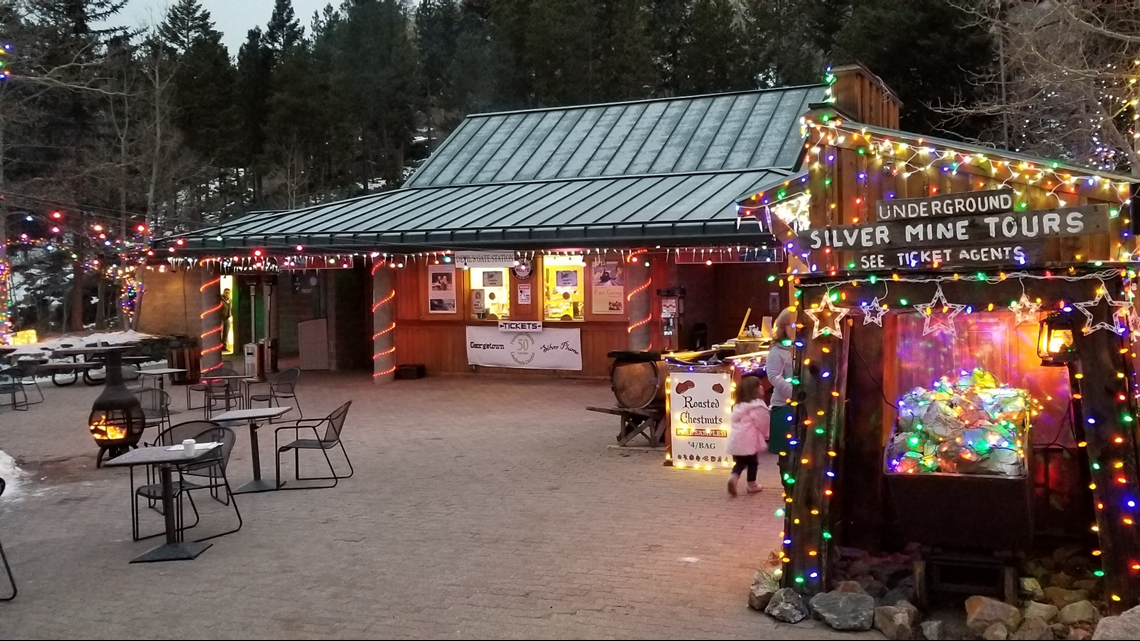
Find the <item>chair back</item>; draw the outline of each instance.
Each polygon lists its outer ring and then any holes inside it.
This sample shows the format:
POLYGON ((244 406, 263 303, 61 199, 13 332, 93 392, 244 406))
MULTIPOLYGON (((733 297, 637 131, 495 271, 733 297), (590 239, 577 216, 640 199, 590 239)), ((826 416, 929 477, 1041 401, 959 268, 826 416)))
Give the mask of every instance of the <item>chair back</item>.
POLYGON ((144 412, 157 412, 164 416, 169 415, 169 408, 171 404, 171 398, 169 394, 162 390, 154 388, 143 388, 131 391, 138 399, 144 412))
POLYGON ((239 393, 240 385, 240 379, 208 380, 210 375, 219 376, 235 376, 239 373, 230 366, 222 366, 203 374, 202 378, 206 380, 207 390, 210 395, 224 397, 227 395, 232 396, 239 393))
POLYGON ((322 441, 327 442, 336 442, 340 440, 346 417, 352 402, 353 401, 349 401, 344 404, 332 412, 326 419, 328 426, 322 441))
POLYGON ((159 433, 154 442, 154 446, 167 446, 178 444, 187 439, 193 439, 197 442, 218 442, 222 444, 215 449, 215 455, 208 458, 179 468, 182 473, 198 476, 210 475, 209 468, 217 466, 224 472, 237 437, 234 431, 215 422, 206 420, 192 420, 175 425, 159 433))
POLYGON ((301 373, 300 368, 290 368, 279 373, 270 383, 271 388, 274 393, 281 396, 291 396, 295 394, 295 386, 301 373))

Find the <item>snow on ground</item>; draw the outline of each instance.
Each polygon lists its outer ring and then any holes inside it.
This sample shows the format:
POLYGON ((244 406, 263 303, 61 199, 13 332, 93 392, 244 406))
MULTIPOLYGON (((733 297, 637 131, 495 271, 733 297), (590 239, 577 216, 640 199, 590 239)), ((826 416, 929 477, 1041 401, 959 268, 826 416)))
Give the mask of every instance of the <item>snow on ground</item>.
POLYGON ((3 478, 7 485, 3 498, 8 499, 12 498, 20 494, 20 487, 24 474, 22 470, 17 466, 15 460, 0 449, 0 478, 3 478))
POLYGON ((76 347, 81 347, 87 344, 96 342, 116 345, 141 341, 146 339, 157 338, 153 335, 137 332, 133 330, 112 332, 93 332, 85 334, 73 334, 61 336, 31 344, 18 346, 18 350, 14 353, 16 357, 23 356, 42 356, 45 349, 56 349, 61 348, 63 344, 69 344, 76 347))

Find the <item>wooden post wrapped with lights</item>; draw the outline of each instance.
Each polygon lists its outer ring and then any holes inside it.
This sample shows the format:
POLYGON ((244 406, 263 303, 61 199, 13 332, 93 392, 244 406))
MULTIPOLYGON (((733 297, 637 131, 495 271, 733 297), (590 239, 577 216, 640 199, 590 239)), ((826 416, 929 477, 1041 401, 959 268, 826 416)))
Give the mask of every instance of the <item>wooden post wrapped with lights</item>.
POLYGON ((386 260, 376 259, 371 268, 373 295, 372 315, 373 321, 372 351, 373 355, 373 379, 376 383, 394 381, 395 365, 395 307, 394 303, 395 295, 395 271, 386 260))
POLYGON ((1089 466, 1096 518, 1093 528, 1098 534, 1100 545, 1093 553, 1104 575, 1106 600, 1112 610, 1119 611, 1136 605, 1140 599, 1140 524, 1140 487, 1137 482, 1137 457, 1135 388, 1136 382, 1132 353, 1134 346, 1125 335, 1129 321, 1118 311, 1129 306, 1120 279, 1104 283, 1091 300, 1074 305, 1084 318, 1078 315, 1073 340, 1078 362, 1070 365, 1073 397, 1081 402, 1074 410, 1074 422, 1080 425, 1089 466))
POLYGON ((222 336, 222 305, 220 286, 220 277, 205 269, 199 271, 201 278, 200 291, 201 311, 200 315, 201 323, 200 345, 201 349, 200 367, 202 372, 208 372, 221 366, 222 336))
POLYGON ((627 292, 626 296, 629 314, 629 323, 627 327, 628 339, 628 348, 635 351, 652 349, 651 322, 652 318, 651 305, 652 295, 649 257, 646 250, 636 250, 626 258, 627 292))
POLYGON ((836 449, 842 437, 845 409, 849 325, 848 310, 834 307, 832 299, 836 294, 818 289, 807 289, 803 294, 807 300, 815 299, 804 308, 800 317, 802 332, 796 342, 796 352, 793 403, 796 414, 792 463, 785 477, 785 520, 783 546, 784 585, 806 593, 820 592, 828 582, 830 535, 829 512, 835 475, 836 449))

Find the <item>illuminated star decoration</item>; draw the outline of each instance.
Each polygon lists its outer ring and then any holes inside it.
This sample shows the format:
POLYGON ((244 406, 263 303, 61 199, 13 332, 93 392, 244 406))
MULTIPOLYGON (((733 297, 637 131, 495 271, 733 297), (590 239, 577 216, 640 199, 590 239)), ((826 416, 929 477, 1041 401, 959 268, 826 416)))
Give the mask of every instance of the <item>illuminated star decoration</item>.
POLYGON ((882 320, 888 310, 881 305, 879 297, 875 297, 869 304, 864 303, 861 306, 864 316, 863 321, 863 325, 873 323, 878 326, 882 327, 882 320))
POLYGON ((930 303, 913 305, 924 316, 924 323, 923 336, 928 335, 936 331, 943 331, 952 336, 956 336, 956 331, 954 325, 954 319, 968 306, 961 304, 948 303, 940 285, 938 285, 933 298, 930 303))
POLYGON ((851 311, 846 308, 834 308, 829 292, 823 296, 822 303, 815 307, 804 309, 805 313, 813 319, 813 327, 812 338, 816 338, 822 335, 829 336, 842 337, 841 320, 851 311))
POLYGON ((1087 335, 1103 329, 1107 329, 1118 335, 1122 334, 1125 328, 1119 325, 1115 320, 1118 315, 1127 314, 1132 306, 1128 301, 1115 301, 1108 293, 1106 288, 1103 286, 1098 289, 1097 297, 1088 301, 1075 303, 1076 308, 1086 317, 1086 321, 1082 328, 1082 332, 1087 335), (1102 301, 1107 301, 1109 307, 1108 320, 1097 321, 1092 310, 1099 308, 1102 301))
POLYGON ((1037 321, 1037 314, 1041 306, 1040 303, 1030 300, 1027 295, 1023 293, 1018 301, 1010 303, 1009 308, 1015 315, 1015 325, 1037 321))

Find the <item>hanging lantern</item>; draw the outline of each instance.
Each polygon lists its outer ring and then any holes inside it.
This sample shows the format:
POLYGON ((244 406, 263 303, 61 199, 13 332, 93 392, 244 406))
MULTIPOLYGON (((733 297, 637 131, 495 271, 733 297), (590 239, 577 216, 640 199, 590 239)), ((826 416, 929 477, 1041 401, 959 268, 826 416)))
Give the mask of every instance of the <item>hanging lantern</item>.
POLYGON ((1057 313, 1049 315, 1040 325, 1037 351, 1043 366, 1064 366, 1075 359, 1075 352, 1073 348, 1073 322, 1070 316, 1057 313))

